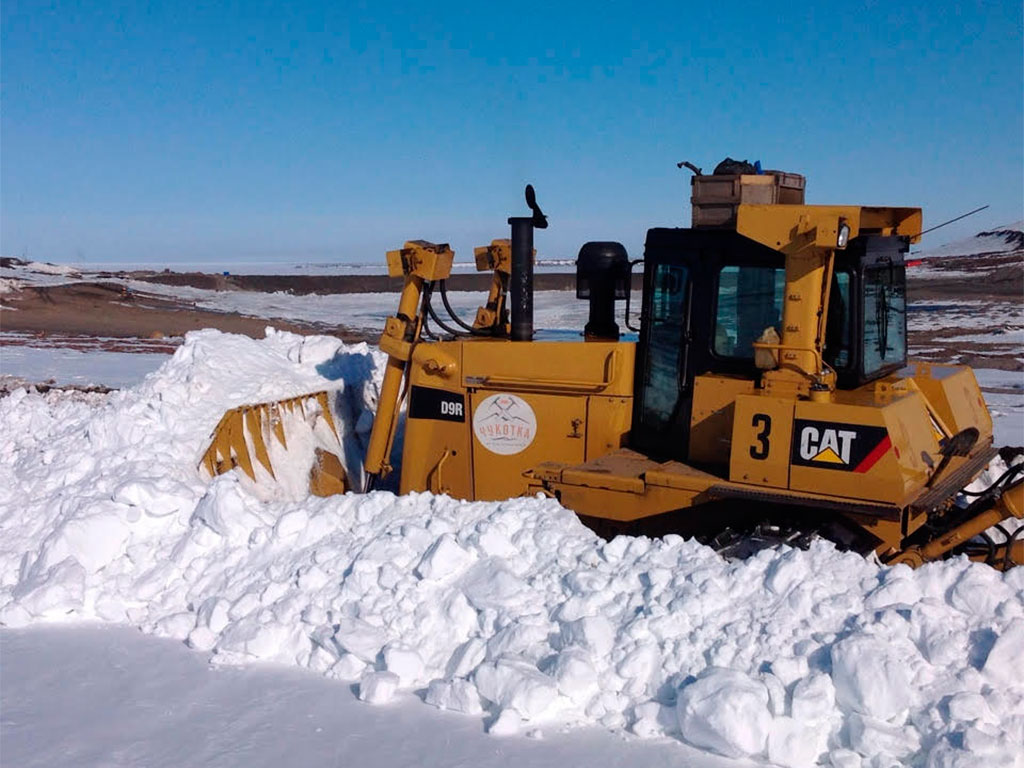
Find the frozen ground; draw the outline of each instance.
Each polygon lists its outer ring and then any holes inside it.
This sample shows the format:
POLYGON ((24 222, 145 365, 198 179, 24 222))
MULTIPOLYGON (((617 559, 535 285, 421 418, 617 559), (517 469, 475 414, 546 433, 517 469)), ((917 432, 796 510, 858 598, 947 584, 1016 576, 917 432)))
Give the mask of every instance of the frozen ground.
MULTIPOLYGON (((119 687, 150 707, 120 710, 143 735, 103 756, 107 764, 135 764, 141 741, 156 743, 167 764, 203 763, 195 730, 186 724, 203 717, 221 723, 243 744, 263 718, 278 718, 286 735, 300 730, 302 710, 291 693, 261 695, 260 674, 280 675, 280 664, 325 677, 402 750, 405 733, 445 729, 417 723, 416 708, 460 713, 451 721, 479 735, 507 736, 512 747, 579 764, 594 759, 594 742, 574 729, 601 729, 676 752, 688 764, 692 750, 785 765, 1020 765, 1024 753, 1024 568, 1005 574, 960 560, 888 570, 819 542, 808 551, 774 549, 737 564, 692 541, 596 538, 573 514, 547 499, 467 503, 421 493, 397 498, 388 492, 310 499, 285 484, 261 492, 234 472, 210 482, 195 470, 209 432, 225 407, 332 386, 343 456, 357 478, 382 356, 365 345, 346 347, 336 339, 272 334, 264 342, 209 331, 192 334, 164 367, 136 387, 106 395, 20 391, 0 400, 0 620, 11 631, 3 635, 4 697, 9 683, 7 642, 20 643, 35 625, 101 620, 184 642, 219 667, 277 664, 274 672, 222 672, 251 690, 252 719, 217 720, 228 705, 204 684, 178 685, 162 649, 109 653, 115 667, 152 668, 144 680, 131 673, 119 687), (181 709, 169 705, 160 691, 183 696, 181 709)), ((315 411, 295 425, 296 449, 290 466, 301 478, 323 433, 315 411)), ((58 681, 86 685, 100 676, 68 658, 69 674, 38 670, 51 691, 58 681)), ((335 737, 348 751, 377 748, 350 730, 335 737)), ((4 704, 5 746, 20 703, 4 704)), ((229 747, 212 746, 211 759, 231 759, 229 747)))
POLYGON ((286 766, 393 768, 459 766, 495 767, 515 764, 541 768, 564 768, 579 765, 630 765, 656 768, 685 764, 690 768, 741 768, 750 763, 711 756, 670 741, 626 739, 599 728, 544 733, 543 739, 493 739, 472 719, 423 707, 414 694, 403 695, 383 711, 360 703, 350 687, 288 667, 210 667, 205 657, 171 640, 154 638, 124 626, 52 625, 20 630, 0 630, 3 685, 0 689, 0 742, 4 765, 13 768, 52 768, 56 766, 178 768, 188 765, 210 768, 280 768, 286 766))

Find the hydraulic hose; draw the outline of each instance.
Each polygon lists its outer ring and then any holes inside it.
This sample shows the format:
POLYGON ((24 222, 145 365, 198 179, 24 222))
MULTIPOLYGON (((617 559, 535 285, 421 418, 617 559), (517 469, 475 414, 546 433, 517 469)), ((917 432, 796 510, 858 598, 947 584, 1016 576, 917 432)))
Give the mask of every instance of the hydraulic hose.
POLYGON ((1024 470, 1024 464, 1017 464, 1008 468, 992 483, 986 488, 979 491, 972 491, 962 490, 959 492, 966 496, 978 497, 983 496, 991 492, 1005 482, 1008 485, 1013 483, 1013 475, 1018 474, 1024 470), (1011 479, 1007 480, 1008 476, 1011 479))
POLYGON ((469 334, 465 333, 453 328, 445 323, 437 314, 431 302, 431 295, 427 294, 424 303, 428 314, 441 329, 445 332, 457 338, 468 336, 469 334))
POLYGON ((1003 561, 1003 569, 1008 571, 1013 563, 1012 554, 1013 545, 1014 545, 1018 537, 1024 533, 1024 526, 1019 527, 1010 535, 1005 543, 1005 551, 1003 561))
POLYGON ((448 299, 446 285, 446 280, 440 280, 440 290, 443 304, 451 319, 458 325, 471 333, 478 333, 479 329, 476 329, 462 320, 454 311, 448 299))

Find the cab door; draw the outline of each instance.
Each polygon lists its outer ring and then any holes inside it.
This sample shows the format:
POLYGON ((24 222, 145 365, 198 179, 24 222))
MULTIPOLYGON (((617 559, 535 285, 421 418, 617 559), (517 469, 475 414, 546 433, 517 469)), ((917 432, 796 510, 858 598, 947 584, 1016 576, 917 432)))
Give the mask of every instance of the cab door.
POLYGON ((651 454, 684 460, 689 438, 689 401, 692 396, 687 374, 690 339, 690 309, 692 288, 691 267, 685 262, 649 262, 645 280, 645 296, 647 300, 642 324, 636 383, 635 408, 632 441, 635 446, 651 454))

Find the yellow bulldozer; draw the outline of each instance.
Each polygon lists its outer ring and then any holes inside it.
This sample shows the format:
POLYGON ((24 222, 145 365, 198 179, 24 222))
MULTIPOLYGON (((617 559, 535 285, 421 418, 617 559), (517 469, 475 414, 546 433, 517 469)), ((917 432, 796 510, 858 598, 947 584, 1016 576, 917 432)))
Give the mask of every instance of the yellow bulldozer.
MULTIPOLYGON (((692 535, 736 558, 781 542, 801 546, 817 535, 886 563, 914 566, 961 552, 1002 569, 1024 562, 1024 526, 1004 523, 1024 516, 1024 467, 1019 449, 993 448, 992 421, 972 369, 907 360, 906 253, 922 232, 920 208, 804 204, 803 176, 772 172, 696 174, 692 179, 693 227, 649 229, 643 259, 632 261, 618 242, 588 242, 577 260, 577 298, 589 300, 589 319, 579 340, 545 340, 533 331, 534 230, 548 226, 531 186, 525 188, 530 215, 510 217, 511 237, 474 250, 477 269, 492 272, 490 292, 471 324, 452 312, 446 286, 455 255, 447 245, 414 240, 387 254, 388 273, 404 280, 398 311, 385 322, 379 346, 389 357, 365 458, 366 481, 355 490, 371 490, 392 471, 390 460, 403 403, 406 410, 399 491, 428 491, 469 500, 497 500, 540 493, 556 498, 602 535, 628 533, 692 535), (639 327, 630 326, 629 299, 636 263, 644 270, 639 327), (1001 452, 1006 469, 979 490, 965 491, 1001 452), (621 340, 614 305, 626 300, 626 324, 639 333, 635 340, 621 340), (439 295, 448 320, 434 306, 439 295)), ((212 475, 239 467, 256 480, 253 458, 272 476, 272 454, 288 448, 288 414, 315 415, 324 434, 338 436, 327 391, 283 402, 246 405, 225 413, 200 464, 212 475)), ((309 478, 310 491, 321 495, 353 490, 337 452, 321 447, 309 478)))

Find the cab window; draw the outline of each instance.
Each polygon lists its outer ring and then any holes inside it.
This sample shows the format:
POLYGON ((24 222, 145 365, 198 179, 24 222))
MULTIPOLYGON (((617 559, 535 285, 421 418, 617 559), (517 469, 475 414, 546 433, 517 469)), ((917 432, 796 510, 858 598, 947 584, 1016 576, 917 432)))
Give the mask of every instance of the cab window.
POLYGON ((864 307, 863 370, 866 377, 882 369, 897 364, 902 364, 906 358, 906 316, 905 267, 886 266, 881 268, 867 269, 864 274, 864 307))
POLYGON ((752 359, 754 355, 753 344, 769 326, 780 332, 785 280, 785 269, 762 266, 727 266, 722 268, 719 274, 713 347, 715 354, 724 357, 752 359))
POLYGON ((823 353, 825 362, 833 368, 842 369, 849 366, 851 355, 850 326, 851 310, 850 295, 851 275, 849 271, 837 269, 833 274, 831 286, 828 313, 826 321, 826 339, 823 353))

